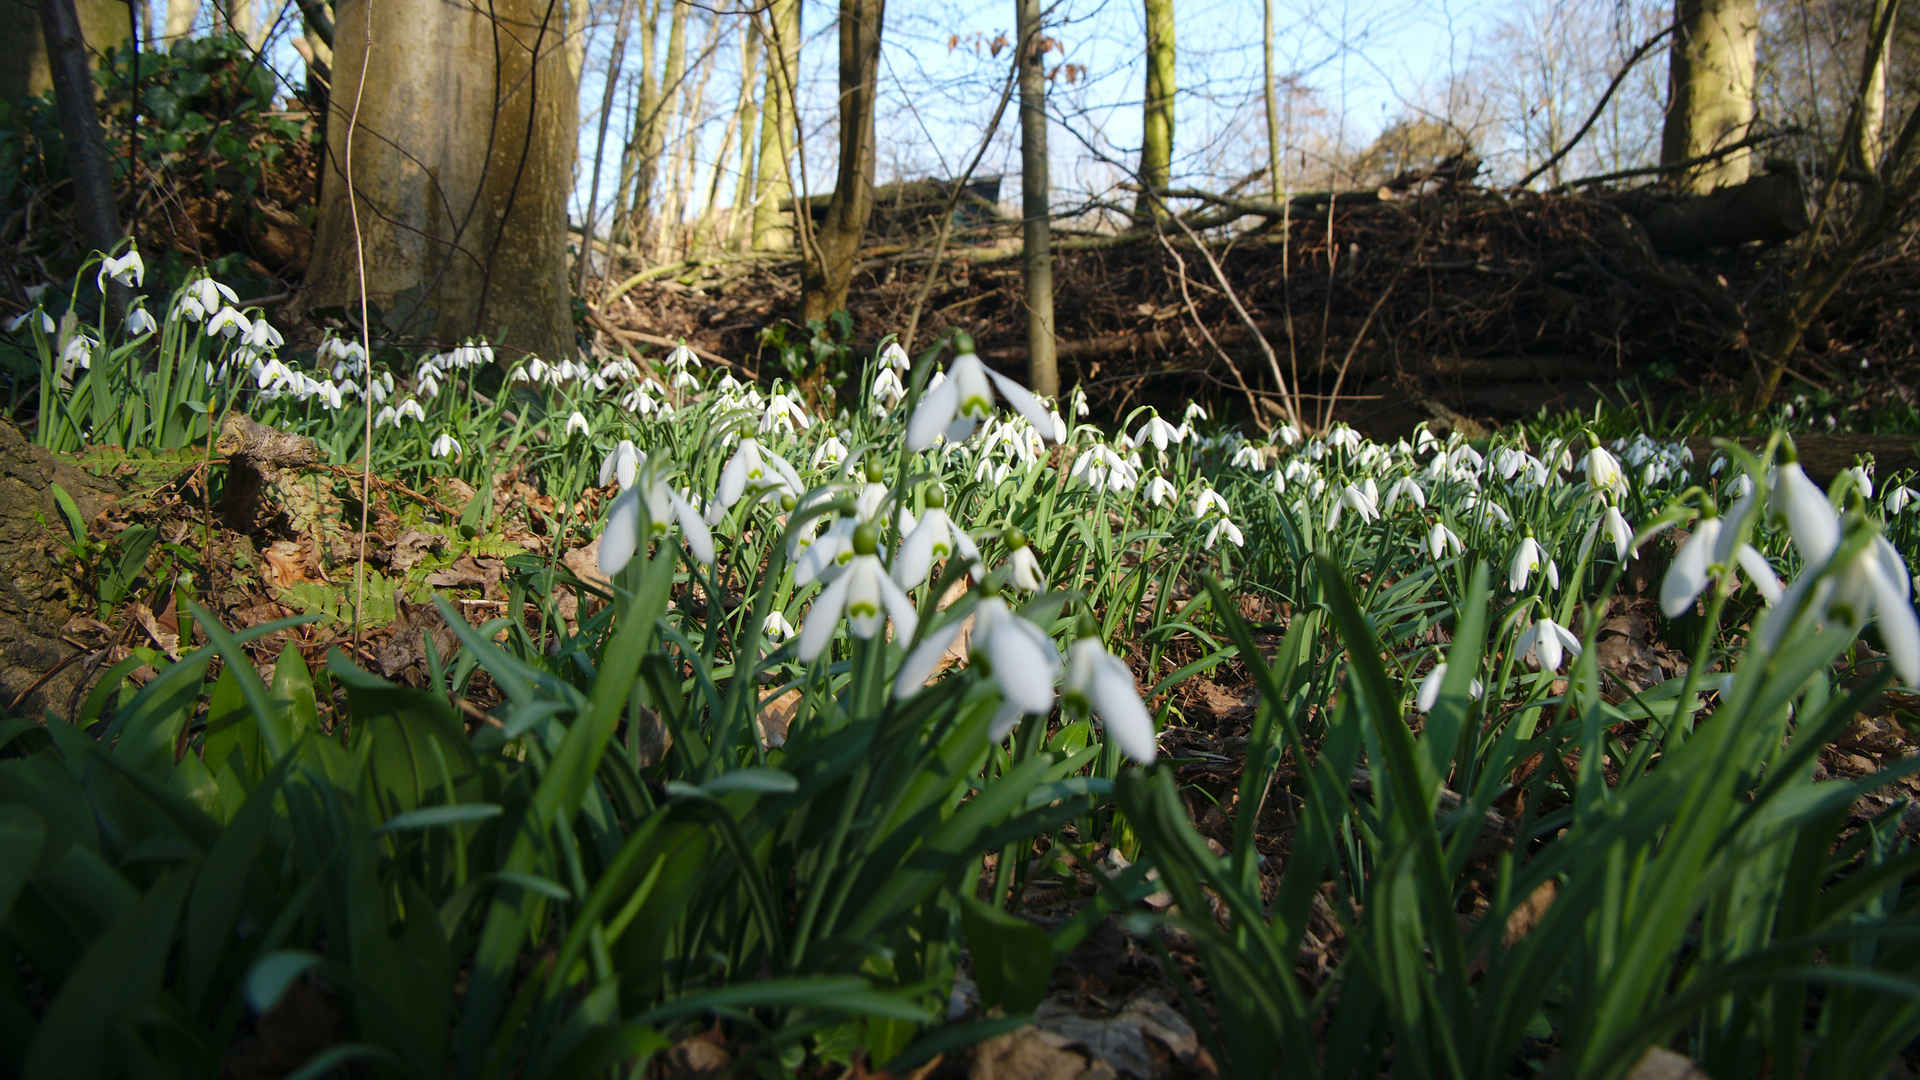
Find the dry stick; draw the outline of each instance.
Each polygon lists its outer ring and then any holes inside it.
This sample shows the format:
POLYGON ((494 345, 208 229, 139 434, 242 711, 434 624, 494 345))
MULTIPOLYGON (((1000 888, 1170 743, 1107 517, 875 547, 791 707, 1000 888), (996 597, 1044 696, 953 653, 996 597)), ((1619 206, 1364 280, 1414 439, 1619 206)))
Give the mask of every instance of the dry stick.
POLYGON ((951 232, 952 216, 967 185, 982 159, 1003 117, 1016 81, 1018 62, 1016 58, 1004 83, 996 109, 974 155, 960 176, 955 180, 937 230, 934 247, 924 276, 917 290, 901 340, 902 347, 910 354, 919 321, 931 292, 951 232))
MULTIPOLYGON (((1210 271, 1221 291, 1263 356, 1280 393, 1283 409, 1289 420, 1297 426, 1301 422, 1295 392, 1280 369, 1277 356, 1251 314, 1245 307, 1217 260, 1202 240, 1179 216, 1172 213, 1159 198, 1158 193, 1153 193, 1154 200, 1159 203, 1169 219, 1181 229, 1186 238, 1207 263, 1210 271)), ((1262 422, 1256 415, 1256 423, 1262 422)))
POLYGON ((1246 398, 1252 415, 1256 423, 1260 422, 1261 410, 1259 400, 1230 356, 1213 335, 1200 315, 1191 295, 1185 262, 1170 242, 1163 229, 1159 228, 1156 221, 1155 237, 1174 262, 1177 271, 1176 276, 1187 313, 1214 352, 1225 362, 1239 389, 1246 398))
POLYGON ((1599 118, 1604 109, 1625 79, 1644 57, 1658 44, 1675 31, 1677 24, 1670 24, 1640 44, 1621 66, 1583 123, 1563 146, 1550 155, 1545 161, 1513 185, 1514 189, 1525 189, 1531 182, 1551 169, 1582 140, 1599 118))
POLYGON ((360 313, 363 377, 361 400, 365 410, 361 469, 362 501, 355 572, 352 628, 352 644, 355 652, 359 651, 365 580, 366 553, 371 495, 371 445, 373 429, 373 411, 371 407, 372 366, 369 327, 369 309, 364 262, 364 251, 353 179, 353 158, 354 136, 361 105, 372 42, 371 1, 364 5, 365 39, 352 110, 349 115, 343 166, 351 222, 354 234, 360 313))

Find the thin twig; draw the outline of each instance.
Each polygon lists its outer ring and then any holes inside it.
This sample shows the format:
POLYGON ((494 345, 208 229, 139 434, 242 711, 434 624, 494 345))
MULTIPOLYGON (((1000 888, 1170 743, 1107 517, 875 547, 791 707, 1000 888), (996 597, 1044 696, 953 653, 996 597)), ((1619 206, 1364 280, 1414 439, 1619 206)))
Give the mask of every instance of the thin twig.
MULTIPOLYGON (((346 145, 343 167, 354 240, 359 299, 363 373, 362 402, 372 401, 372 350, 369 335, 370 318, 364 259, 364 246, 358 215, 353 173, 354 140, 371 53, 372 37, 372 2, 363 7, 365 25, 362 57, 345 139, 346 145)), ((365 586, 366 553, 371 499, 371 445, 373 434, 373 409, 367 408, 364 421, 361 472, 361 509, 355 575, 352 627, 352 640, 355 651, 359 649, 365 586)))

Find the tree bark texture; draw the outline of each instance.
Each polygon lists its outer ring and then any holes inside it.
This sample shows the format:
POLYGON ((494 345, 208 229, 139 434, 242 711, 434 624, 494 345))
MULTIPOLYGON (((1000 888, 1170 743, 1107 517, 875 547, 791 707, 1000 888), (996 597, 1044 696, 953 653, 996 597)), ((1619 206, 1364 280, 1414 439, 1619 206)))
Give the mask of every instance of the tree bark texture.
POLYGON ((794 245, 794 231, 786 204, 792 191, 789 168, 795 143, 795 112, 792 94, 797 82, 800 33, 799 0, 771 0, 768 11, 767 70, 762 104, 751 233, 753 250, 788 250, 794 245))
MULTIPOLYGON (((82 239, 89 248, 103 252, 111 252, 122 236, 113 193, 112 172, 95 106, 87 48, 73 0, 39 0, 39 22, 71 178, 82 239)), ((126 8, 120 7, 121 27, 125 31, 126 8)))
POLYGON ((1050 173, 1047 146, 1047 118, 1045 108, 1044 39, 1041 33, 1039 0, 1016 0, 1020 60, 1019 77, 1022 172, 1023 265, 1027 306, 1028 382, 1035 393, 1057 397, 1059 390, 1054 324, 1052 265, 1050 245, 1050 173))
MULTIPOLYGON (((1713 152, 1746 137, 1755 118, 1755 62, 1759 20, 1756 0, 1675 0, 1676 33, 1669 50, 1669 94, 1662 136, 1661 163, 1668 166, 1713 152)), ((1677 178, 1683 188, 1699 193, 1745 181, 1750 173, 1751 149, 1746 147, 1690 169, 1677 178)))
MULTIPOLYGON (((0 46, 6 58, 0 65, 0 100, 16 102, 26 97, 41 95, 55 88, 37 0, 0 0, 0 46)), ((85 52, 97 53, 124 43, 129 35, 128 8, 119 0, 70 0, 85 52)))
POLYGON ((803 318, 811 321, 845 307, 859 245, 871 213, 874 198, 876 89, 885 0, 839 0, 839 93, 840 149, 836 186, 827 208, 826 219, 817 237, 817 258, 806 260, 803 286, 803 318))
POLYGON ((563 0, 493 0, 491 11, 454 0, 376 0, 340 0, 337 10, 336 71, 328 130, 328 154, 307 303, 312 307, 357 303, 355 238, 343 169, 356 90, 365 79, 353 141, 353 166, 369 298, 387 312, 387 331, 444 345, 484 333, 508 353, 572 354, 574 339, 567 283, 567 223, 578 87, 567 65, 563 0))
POLYGON ((689 5, 687 0, 672 0, 664 69, 650 96, 651 105, 636 121, 640 142, 635 180, 630 204, 632 208, 632 243, 643 252, 651 249, 659 231, 653 194, 667 133, 673 125, 685 68, 685 21, 689 5))
POLYGON ((750 22, 743 42, 741 87, 736 109, 738 120, 739 168, 732 206, 726 219, 726 235, 722 246, 745 250, 751 245, 751 227, 757 170, 755 153, 760 125, 760 103, 756 93, 758 65, 764 46, 757 22, 750 22))
POLYGON ((1140 184, 1147 190, 1141 192, 1136 203, 1136 216, 1160 216, 1165 206, 1148 192, 1162 192, 1170 185, 1172 148, 1174 136, 1175 57, 1175 26, 1172 0, 1144 0, 1146 67, 1146 78, 1143 108, 1143 139, 1139 169, 1140 184))

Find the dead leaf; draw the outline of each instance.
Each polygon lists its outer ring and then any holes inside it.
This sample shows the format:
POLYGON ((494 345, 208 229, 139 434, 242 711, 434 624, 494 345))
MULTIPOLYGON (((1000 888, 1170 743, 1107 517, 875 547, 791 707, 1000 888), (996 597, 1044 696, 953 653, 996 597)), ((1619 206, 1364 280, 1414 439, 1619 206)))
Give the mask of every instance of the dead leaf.
POLYGON ((1557 897, 1558 887, 1556 880, 1548 879, 1536 887, 1523 903, 1510 912, 1506 920, 1502 941, 1504 946, 1511 947, 1532 932, 1557 897))
POLYGON ((444 549, 447 540, 443 535, 409 528, 398 536, 388 548, 388 564, 395 573, 403 573, 430 556, 444 549))
POLYGON ((478 587, 484 590, 498 586, 504 576, 504 560, 465 555, 451 565, 428 575, 426 579, 427 584, 438 587, 453 588, 478 587))
POLYGON ((1661 1047, 1652 1047, 1647 1050, 1627 1075, 1627 1080, 1709 1080, 1709 1076, 1686 1056, 1661 1047))
POLYGON ((128 611, 156 646, 171 659, 176 660, 180 659, 178 651, 179 636, 177 632, 169 632, 160 626, 153 613, 145 604, 136 601, 128 605, 128 611))

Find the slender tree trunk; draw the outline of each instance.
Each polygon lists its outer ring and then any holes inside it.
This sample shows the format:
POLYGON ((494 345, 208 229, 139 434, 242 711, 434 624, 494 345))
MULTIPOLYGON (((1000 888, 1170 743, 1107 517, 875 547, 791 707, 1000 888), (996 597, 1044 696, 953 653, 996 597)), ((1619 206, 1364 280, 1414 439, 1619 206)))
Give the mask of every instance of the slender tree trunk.
POLYGON ((714 226, 719 217, 719 194, 722 178, 726 172, 741 125, 743 104, 750 92, 746 88, 751 76, 743 83, 743 93, 736 100, 734 108, 730 110, 727 124, 708 178, 704 202, 690 233, 692 246, 709 243, 716 247, 725 247, 725 241, 714 226))
POLYGON ((812 321, 844 307, 860 243, 872 209, 874 190, 876 85, 884 15, 884 0, 839 0, 839 90, 840 150, 836 187, 828 205, 826 221, 817 238, 815 257, 807 260, 803 276, 803 318, 812 321))
MULTIPOLYGON (((109 253, 123 236, 113 193, 112 171, 94 102, 87 48, 73 0, 39 0, 39 22, 44 41, 44 52, 73 184, 73 194, 82 240, 91 249, 109 253)), ((126 12, 121 8, 122 26, 126 12)))
POLYGON ((1263 70, 1263 92, 1266 124, 1269 186, 1271 198, 1277 203, 1282 200, 1282 136, 1277 97, 1277 75, 1274 62, 1275 38, 1274 0, 1263 0, 1263 27, 1262 48, 1263 70))
POLYGON ((706 93, 715 64, 711 62, 717 51, 720 22, 716 13, 709 18, 707 34, 694 64, 700 75, 690 80, 683 78, 681 101, 671 144, 669 176, 663 208, 664 232, 672 250, 683 256, 688 247, 687 240, 690 231, 684 220, 692 201, 697 126, 701 123, 706 93))
POLYGON ((794 230, 789 216, 808 212, 806 207, 797 202, 790 209, 783 205, 793 193, 789 170, 794 142, 795 111, 792 93, 797 80, 800 31, 798 0, 771 0, 769 7, 770 18, 766 44, 767 70, 763 96, 752 220, 752 249, 757 250, 786 251, 794 245, 794 230))
POLYGON ((629 24, 632 11, 632 0, 622 0, 617 18, 604 85, 587 201, 582 228, 582 241, 574 269, 574 290, 583 293, 594 242, 603 157, 620 74, 624 63, 629 24))
POLYGON ((1855 151, 1860 160, 1860 167, 1869 170, 1877 169, 1881 156, 1888 96, 1887 73, 1892 60, 1893 37, 1889 36, 1882 42, 1872 29, 1891 24, 1885 19, 1890 0, 1875 0, 1871 7, 1869 21, 1870 34, 1864 62, 1864 82, 1860 107, 1861 119, 1858 143, 1855 151))
POLYGON ((653 190, 659 174, 666 133, 673 128, 685 65, 685 18, 689 5, 688 0, 669 0, 672 4, 664 71, 651 98, 652 107, 644 120, 644 132, 633 193, 634 244, 645 252, 654 250, 658 232, 653 190))
POLYGON ((638 180, 647 140, 647 127, 656 111, 657 99, 653 68, 660 0, 644 0, 640 26, 638 81, 634 89, 632 130, 623 149, 620 185, 616 197, 616 205, 611 243, 623 247, 632 246, 636 236, 635 218, 645 199, 645 191, 639 187, 638 180))
POLYGON ((529 351, 556 358, 573 354, 574 336, 569 300, 566 201, 570 191, 578 86, 570 77, 564 40, 567 22, 563 0, 492 0, 491 10, 433 0, 338 0, 335 92, 328 136, 329 179, 322 196, 306 303, 315 308, 357 302, 356 239, 342 166, 346 158, 349 110, 364 79, 353 144, 354 186, 369 298, 388 312, 388 325, 440 348, 475 334, 489 334, 505 356, 529 351))
POLYGON ((737 110, 741 123, 736 135, 739 141, 739 167, 724 245, 744 251, 750 249, 752 237, 751 225, 757 181, 757 150, 761 117, 761 105, 756 93, 758 82, 758 64, 764 51, 763 36, 756 21, 750 21, 743 43, 741 87, 737 110))
MULTIPOLYGON (((1143 139, 1139 169, 1140 183, 1152 192, 1164 191, 1169 185, 1174 128, 1175 62, 1175 26, 1172 0, 1144 0, 1146 69, 1146 81, 1143 105, 1143 139)), ((1135 217, 1158 216, 1164 212, 1164 204, 1146 190, 1136 198, 1135 217)))
POLYGON ((1046 141, 1047 119, 1045 108, 1044 42, 1041 34, 1039 0, 1017 0, 1016 24, 1020 61, 1019 85, 1022 169, 1023 264, 1027 307, 1028 381, 1035 393, 1056 397, 1060 390, 1056 354, 1050 232, 1050 174, 1046 141))
MULTIPOLYGON (((1758 22, 1757 0, 1675 0, 1676 33, 1669 51, 1669 93, 1661 146, 1661 164, 1674 165, 1715 151, 1747 136, 1755 117, 1755 63, 1758 22)), ((1726 153, 1712 161, 1687 169, 1678 179, 1683 188, 1700 193, 1745 181, 1750 173, 1751 148, 1726 153)))

